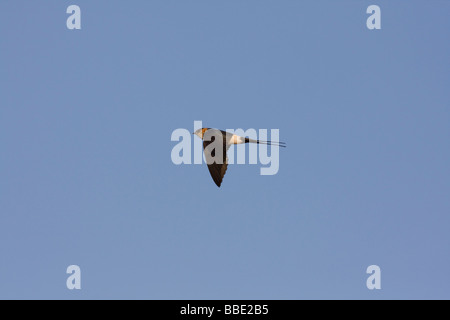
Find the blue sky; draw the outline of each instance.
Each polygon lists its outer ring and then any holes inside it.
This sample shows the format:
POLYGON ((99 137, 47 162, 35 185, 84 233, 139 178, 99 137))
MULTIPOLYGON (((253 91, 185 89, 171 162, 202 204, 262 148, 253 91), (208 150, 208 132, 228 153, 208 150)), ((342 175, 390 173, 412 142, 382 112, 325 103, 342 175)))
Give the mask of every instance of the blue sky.
POLYGON ((448 1, 140 1, 33 1, 3 0, 0 4, 0 254, 0 298, 43 299, 449 299, 450 152, 449 148, 450 128, 450 44, 448 40, 450 5, 448 1), (220 190, 214 184, 205 165, 174 165, 169 157, 174 146, 170 134, 177 128, 193 129, 194 120, 201 120, 205 126, 223 129, 277 129, 288 147, 280 151, 280 171, 274 176, 260 176, 260 165, 230 165, 220 190), (373 3, 381 6, 381 30, 366 29, 366 8, 373 3), (81 290, 66 289, 66 268, 73 263, 81 267, 81 290), (81 30, 66 29, 66 8, 73 4, 81 6, 81 30), (381 290, 366 289, 366 268, 373 264, 381 266, 381 290))

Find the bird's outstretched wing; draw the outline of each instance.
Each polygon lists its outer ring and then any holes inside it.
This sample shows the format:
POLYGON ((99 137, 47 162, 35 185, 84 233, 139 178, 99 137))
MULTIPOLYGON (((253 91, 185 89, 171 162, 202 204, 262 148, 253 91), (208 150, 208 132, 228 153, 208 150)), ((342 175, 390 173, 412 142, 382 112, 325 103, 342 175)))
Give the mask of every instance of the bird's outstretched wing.
POLYGON ((203 141, 203 145, 205 157, 208 165, 208 168, 212 178, 218 187, 220 187, 224 176, 227 170, 228 162, 227 151, 230 146, 226 144, 226 140, 224 138, 224 142, 222 145, 223 150, 222 155, 222 159, 221 163, 217 163, 214 161, 215 153, 215 148, 210 152, 208 151, 207 146, 214 142, 214 137, 209 141, 203 141))

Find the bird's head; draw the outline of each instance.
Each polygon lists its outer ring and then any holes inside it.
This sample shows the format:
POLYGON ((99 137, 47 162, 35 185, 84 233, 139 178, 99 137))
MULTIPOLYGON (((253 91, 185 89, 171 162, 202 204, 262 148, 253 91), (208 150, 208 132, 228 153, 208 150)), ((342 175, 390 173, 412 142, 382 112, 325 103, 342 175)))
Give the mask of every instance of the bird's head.
POLYGON ((199 138, 203 139, 204 133, 210 128, 203 128, 196 130, 193 134, 197 135, 199 138))

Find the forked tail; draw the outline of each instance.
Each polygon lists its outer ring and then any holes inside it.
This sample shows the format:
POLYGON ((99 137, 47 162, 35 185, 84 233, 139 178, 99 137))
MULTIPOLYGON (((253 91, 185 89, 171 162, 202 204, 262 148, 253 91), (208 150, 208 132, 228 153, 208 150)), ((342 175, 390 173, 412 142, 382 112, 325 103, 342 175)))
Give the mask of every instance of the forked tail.
POLYGON ((248 138, 245 138, 245 143, 249 143, 264 144, 277 146, 282 147, 286 147, 285 143, 283 142, 268 141, 256 140, 248 138))

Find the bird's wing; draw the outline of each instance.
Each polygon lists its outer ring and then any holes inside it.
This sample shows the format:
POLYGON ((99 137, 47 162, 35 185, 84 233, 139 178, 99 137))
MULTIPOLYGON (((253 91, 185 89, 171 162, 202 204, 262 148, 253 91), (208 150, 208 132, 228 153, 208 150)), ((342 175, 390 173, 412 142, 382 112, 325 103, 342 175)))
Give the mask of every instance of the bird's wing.
POLYGON ((215 140, 213 138, 212 141, 203 141, 203 145, 205 157, 208 165, 208 168, 212 178, 218 187, 220 187, 224 176, 227 170, 228 162, 227 151, 230 145, 226 145, 226 143, 224 140, 223 147, 223 151, 222 155, 223 155, 222 163, 216 163, 214 160, 215 152, 214 148, 212 151, 213 155, 205 148, 215 140))

